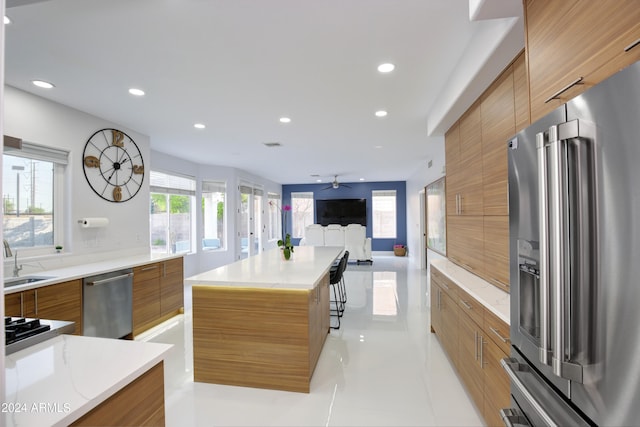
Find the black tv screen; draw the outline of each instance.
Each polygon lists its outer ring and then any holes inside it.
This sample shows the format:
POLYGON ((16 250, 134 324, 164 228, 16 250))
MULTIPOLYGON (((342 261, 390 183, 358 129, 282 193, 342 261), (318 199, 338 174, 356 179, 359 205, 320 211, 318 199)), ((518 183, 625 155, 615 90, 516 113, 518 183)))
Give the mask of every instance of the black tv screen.
POLYGON ((366 199, 332 199, 330 200, 316 200, 315 204, 316 208, 316 223, 320 224, 324 226, 331 224, 339 224, 345 226, 349 224, 359 224, 366 226, 367 222, 366 199))

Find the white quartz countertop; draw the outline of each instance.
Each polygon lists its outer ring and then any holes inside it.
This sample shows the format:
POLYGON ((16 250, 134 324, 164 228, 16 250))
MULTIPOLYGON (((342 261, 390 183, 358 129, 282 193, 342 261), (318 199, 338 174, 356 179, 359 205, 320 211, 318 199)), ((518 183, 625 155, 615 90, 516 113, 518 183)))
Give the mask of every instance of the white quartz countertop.
POLYGON ((165 344, 65 335, 61 335, 9 355, 5 357, 5 380, 6 400, 3 407, 3 415, 6 427, 49 426, 66 426, 90 411, 125 386, 164 359, 166 353, 173 345, 165 344))
POLYGON ((150 263, 158 262, 183 256, 185 254, 151 254, 149 253, 120 258, 114 258, 102 261, 86 263, 55 269, 40 271, 38 273, 24 275, 27 276, 43 276, 52 278, 36 282, 4 288, 4 294, 10 294, 49 285, 105 273, 121 269, 130 268, 150 263))
POLYGON ((486 281, 462 268, 447 259, 438 259, 431 261, 431 265, 435 267, 462 289, 479 302, 508 325, 510 324, 510 294, 498 288, 486 281))
POLYGON ((257 255, 202 273, 186 278, 184 282, 194 285, 209 285, 266 288, 308 289, 313 289, 315 284, 327 273, 333 263, 342 253, 343 247, 334 247, 296 246, 291 260, 283 260, 279 249, 272 249, 257 255))

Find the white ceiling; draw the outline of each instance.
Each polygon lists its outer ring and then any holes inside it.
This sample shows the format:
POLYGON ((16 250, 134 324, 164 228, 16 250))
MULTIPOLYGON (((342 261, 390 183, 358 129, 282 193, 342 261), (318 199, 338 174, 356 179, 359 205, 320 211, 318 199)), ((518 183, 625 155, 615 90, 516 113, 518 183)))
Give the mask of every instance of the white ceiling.
MULTIPOLYGON (((7 84, 120 124, 150 136, 152 149, 199 163, 237 167, 282 184, 315 182, 314 173, 329 183, 337 173, 341 182, 405 180, 430 159, 430 147, 439 136, 428 137, 427 122, 435 103, 453 74, 461 75, 456 66, 476 33, 492 25, 494 21, 470 21, 468 0, 50 0, 6 9, 12 23, 6 28, 5 79, 7 84), (375 69, 382 62, 394 62, 396 70, 384 76, 375 69), (29 82, 37 78, 56 84, 52 90, 38 89, 29 82), (145 90, 146 96, 137 98, 126 92, 133 86, 145 90), (281 142, 281 148, 266 148, 264 142, 281 142), (379 119, 373 113, 383 108, 389 116, 379 119), (283 115, 291 118, 289 125, 278 122, 283 115), (193 123, 204 123, 207 129, 194 129, 193 123)), ((493 49, 480 55, 490 59, 493 49)), ((499 71, 507 63, 494 65, 499 71)), ((470 69, 468 82, 476 73, 470 69)))

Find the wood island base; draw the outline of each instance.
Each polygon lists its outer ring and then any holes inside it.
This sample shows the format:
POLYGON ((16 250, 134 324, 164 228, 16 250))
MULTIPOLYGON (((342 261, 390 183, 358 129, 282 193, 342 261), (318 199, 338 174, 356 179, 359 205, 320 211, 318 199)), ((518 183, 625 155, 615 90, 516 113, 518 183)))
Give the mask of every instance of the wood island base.
POLYGON ((325 274, 315 285, 313 289, 287 289, 196 285, 192 287, 193 314, 194 381, 202 382, 309 393, 311 378, 329 330, 329 275, 325 274))

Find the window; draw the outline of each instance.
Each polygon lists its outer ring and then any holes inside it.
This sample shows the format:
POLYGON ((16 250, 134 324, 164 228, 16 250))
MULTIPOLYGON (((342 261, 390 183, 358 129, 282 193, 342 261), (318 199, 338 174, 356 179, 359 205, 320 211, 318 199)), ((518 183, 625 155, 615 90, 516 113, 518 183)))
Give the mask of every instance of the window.
POLYGON ((291 192, 292 207, 292 237, 299 238, 303 238, 306 226, 314 223, 314 201, 312 192, 291 192))
POLYGON ((202 250, 211 250, 226 248, 225 234, 225 209, 226 185, 224 182, 202 181, 202 205, 203 233, 202 250))
POLYGON ((182 253, 192 251, 193 247, 193 214, 195 202, 195 180, 192 178, 166 174, 160 172, 150 171, 150 182, 151 197, 150 206, 150 224, 151 252, 160 253, 182 253))
POLYGON ((372 193, 372 210, 373 232, 372 234, 374 238, 396 238, 396 190, 374 190, 372 193))
POLYGON ((54 245, 64 245, 63 191, 68 152, 23 141, 22 150, 6 148, 3 157, 3 233, 11 248, 21 248, 23 255, 36 255, 50 253, 54 245))
POLYGON ((267 229, 268 235, 268 240, 275 240, 280 239, 281 233, 280 210, 280 195, 273 193, 268 193, 268 225, 267 229))

